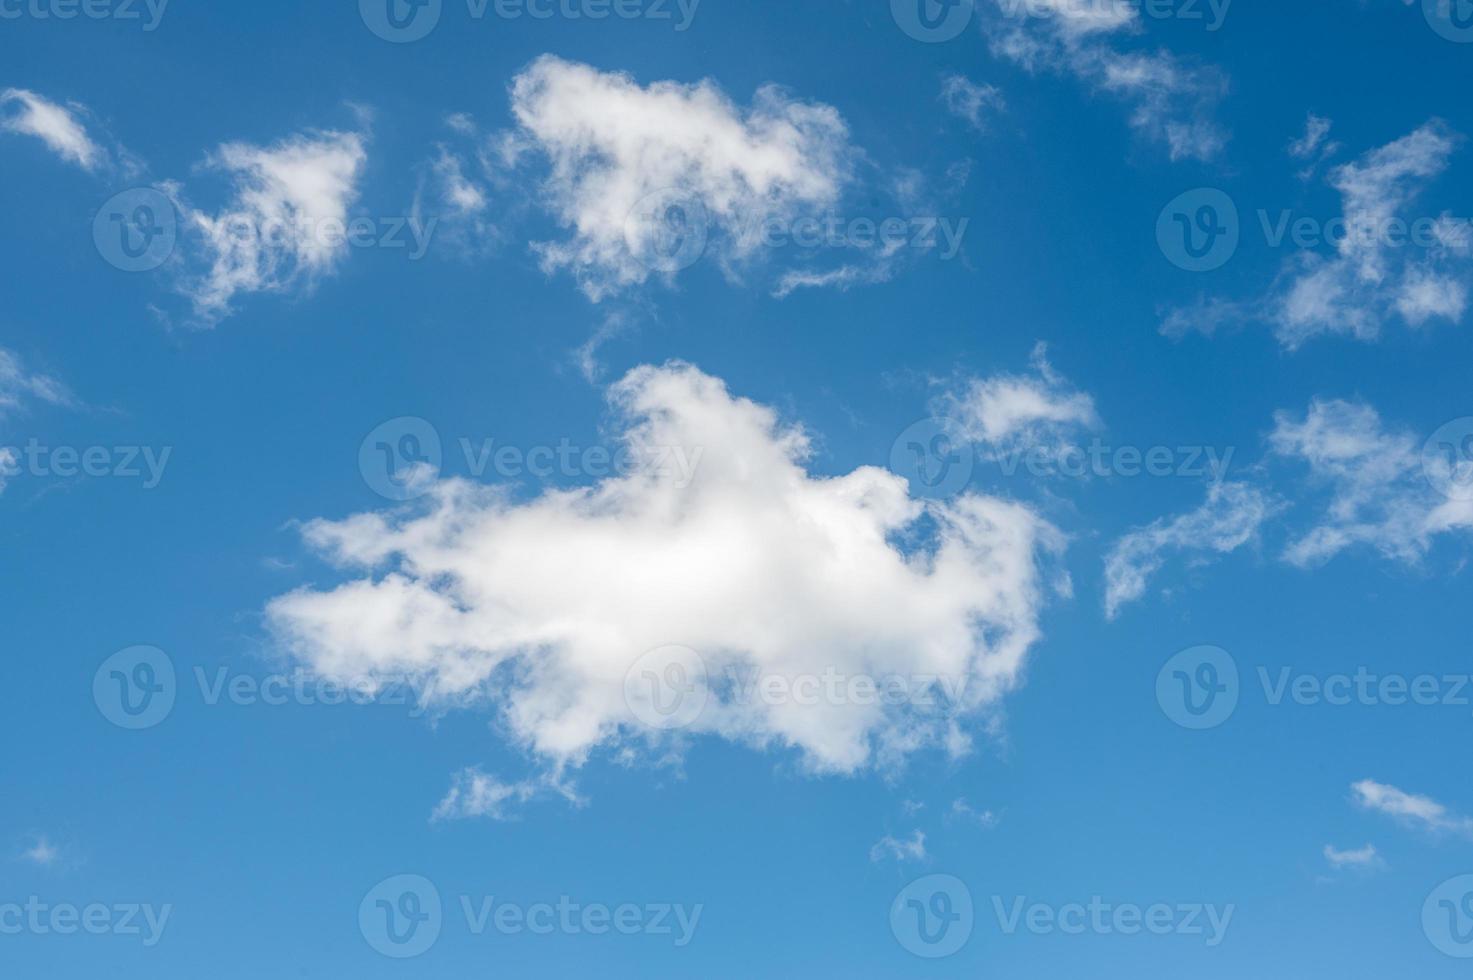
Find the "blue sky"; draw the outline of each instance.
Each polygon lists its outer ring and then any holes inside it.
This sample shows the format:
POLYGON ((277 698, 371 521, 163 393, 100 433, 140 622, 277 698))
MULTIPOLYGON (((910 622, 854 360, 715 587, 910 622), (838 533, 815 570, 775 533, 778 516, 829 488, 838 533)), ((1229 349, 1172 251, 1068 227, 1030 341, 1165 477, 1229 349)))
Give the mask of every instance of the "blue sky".
POLYGON ((0 817, 0 964, 13 976, 116 977, 675 975, 1462 976, 1473 932, 1473 794, 1457 763, 1473 712, 1466 643, 1473 428, 1469 389, 1469 12, 1459 0, 1209 4, 983 0, 969 4, 508 3, 167 5, 0 0, 0 191, 6 211, 0 320, 0 498, 8 745, 0 817))

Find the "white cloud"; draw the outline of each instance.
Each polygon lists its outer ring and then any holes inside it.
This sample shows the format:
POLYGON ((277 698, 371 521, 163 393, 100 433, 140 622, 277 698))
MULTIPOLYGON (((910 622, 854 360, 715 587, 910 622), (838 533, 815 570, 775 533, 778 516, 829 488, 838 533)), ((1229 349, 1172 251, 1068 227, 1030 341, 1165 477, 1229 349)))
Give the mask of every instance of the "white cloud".
POLYGON ((1103 90, 1122 96, 1132 103, 1131 123, 1139 131, 1150 138, 1167 143, 1171 160, 1189 159, 1210 160, 1217 157, 1227 142, 1227 135, 1212 117, 1216 104, 1227 92, 1228 83, 1217 69, 1190 67, 1164 51, 1149 54, 1107 54, 1100 57, 1098 83, 1103 90))
POLYGON ((1465 837, 1473 837, 1473 820, 1454 813, 1445 806, 1427 797, 1410 794, 1395 787, 1366 779, 1352 785, 1352 800, 1360 807, 1392 817, 1405 824, 1436 833, 1450 833, 1465 837))
POLYGON ((1323 145, 1332 127, 1331 120, 1318 116, 1311 112, 1307 116, 1305 133, 1290 144, 1289 154, 1296 159, 1306 160, 1313 158, 1323 145))
POLYGON ((61 850, 46 837, 39 837, 20 854, 21 859, 38 866, 47 867, 54 865, 61 857, 61 850))
POLYGON ((446 119, 453 143, 443 142, 436 145, 434 155, 423 167, 411 214, 422 227, 434 221, 439 230, 439 241, 466 258, 488 253, 507 238, 502 223, 512 209, 509 184, 498 143, 481 133, 474 120, 466 114, 453 114, 446 119))
POLYGON ((59 406, 75 405, 75 398, 66 385, 49 376, 28 371, 14 352, 0 348, 0 419, 21 408, 32 399, 59 406))
POLYGON ((1324 226, 1324 235, 1336 242, 1332 254, 1306 249, 1293 254, 1266 295, 1249 301, 1200 300, 1195 307, 1168 311, 1163 318, 1162 333, 1178 337, 1194 329, 1208 335, 1231 321, 1269 323, 1283 346, 1294 351, 1312 339, 1329 335, 1349 336, 1368 341, 1378 338, 1387 322, 1397 318, 1415 328, 1439 319, 1455 323, 1463 319, 1468 303, 1469 260, 1473 257, 1473 239, 1469 222, 1443 214, 1418 214, 1411 208, 1429 182, 1444 172, 1461 138, 1436 119, 1408 135, 1331 171, 1329 182, 1342 196, 1342 217, 1324 226))
POLYGON ((959 798, 954 800, 947 814, 948 818, 974 824, 984 829, 991 829, 997 826, 1000 818, 990 809, 978 810, 969 805, 965 799, 959 798))
POLYGON ((1385 864, 1374 845, 1368 844, 1361 848, 1353 850, 1338 850, 1329 844, 1324 847, 1323 852, 1326 861, 1336 870, 1348 868, 1365 871, 1384 868, 1385 864))
POLYGON ((820 271, 806 270, 795 270, 784 273, 772 293, 774 298, 783 299, 800 289, 817 288, 834 288, 843 293, 857 285, 870 285, 889 281, 894 275, 894 265, 883 261, 868 266, 844 265, 834 269, 820 271))
POLYGON ((946 395, 937 406, 937 411, 955 420, 965 436, 983 447, 983 451, 993 457, 1021 450, 1041 449, 1058 453, 1070 445, 1071 437, 1080 429, 1098 429, 1102 424, 1091 396, 1074 388, 1054 370, 1047 357, 1047 345, 1038 343, 1031 354, 1032 374, 1003 374, 971 381, 963 392, 946 395))
POLYGON ((1228 137, 1213 117, 1216 105, 1229 89, 1226 77, 1216 68, 1190 65, 1167 52, 1120 51, 1109 41, 1113 36, 1138 32, 1140 15, 1132 4, 1102 4, 1088 0, 995 0, 984 9, 984 27, 994 53, 1018 63, 1032 72, 1040 69, 1069 72, 1097 89, 1122 99, 1130 108, 1132 126, 1145 137, 1166 144, 1172 159, 1212 159, 1223 149, 1228 137))
POLYGON ((551 171, 543 186, 544 201, 572 238, 537 245, 546 271, 569 270, 595 302, 621 289, 643 283, 654 273, 672 274, 663 223, 671 206, 705 213, 681 215, 685 221, 705 225, 708 252, 724 263, 739 263, 756 249, 765 219, 789 220, 833 206, 850 177, 855 156, 843 118, 832 106, 798 101, 771 84, 759 89, 749 109, 738 106, 711 81, 689 84, 665 81, 642 87, 629 77, 544 55, 513 79, 511 98, 520 150, 533 149, 549 160, 551 171))
POLYGON ((1279 412, 1269 442, 1274 453, 1306 463, 1314 485, 1330 489, 1332 497, 1319 524, 1289 545, 1284 558, 1301 568, 1322 564, 1351 546, 1368 545, 1390 558, 1413 564, 1426 554, 1435 535, 1460 528, 1473 528, 1473 502, 1442 497, 1427 479, 1422 465, 1421 440, 1409 432, 1387 430, 1375 409, 1362 403, 1316 399, 1300 422, 1286 412, 1279 412))
POLYGON ((280 292, 299 286, 309 287, 336 268, 349 251, 346 236, 349 210, 358 197, 358 184, 366 163, 366 137, 359 133, 325 131, 299 134, 266 148, 240 142, 222 145, 207 161, 207 167, 230 177, 235 195, 220 213, 213 215, 193 207, 172 187, 186 230, 194 234, 207 258, 208 270, 184 274, 181 289, 192 300, 197 318, 209 325, 229 315, 237 293, 280 292))
POLYGON ((923 861, 928 856, 925 844, 926 834, 917 829, 909 840, 900 839, 887 835, 873 845, 870 852, 870 860, 877 863, 887 858, 902 862, 909 861, 923 861))
POLYGON ((1332 127, 1332 121, 1311 112, 1307 115, 1305 133, 1289 144, 1288 152, 1291 157, 1305 164, 1297 175, 1300 180, 1307 181, 1313 177, 1320 165, 1336 155, 1341 147, 1339 142, 1327 139, 1332 127))
POLYGON ((11 88, 0 91, 0 130, 37 137, 58 155, 88 171, 98 171, 108 164, 108 155, 88 134, 85 127, 77 117, 84 109, 79 105, 62 106, 26 89, 11 88))
POLYGON ((487 818, 495 820, 508 820, 518 807, 539 796, 555 793, 577 806, 583 803, 568 786, 549 776, 506 783, 473 767, 455 773, 450 789, 434 810, 431 819, 435 821, 487 818))
POLYGON ((1169 520, 1161 519, 1144 528, 1129 533, 1116 542, 1105 559, 1107 618, 1114 619, 1122 606, 1145 595, 1149 578, 1164 566, 1168 554, 1173 552, 1206 553, 1198 560, 1205 562, 1211 554, 1228 554, 1257 539, 1261 526, 1280 509, 1280 504, 1269 494, 1248 484, 1223 482, 1210 485, 1205 503, 1197 509, 1169 520))
POLYGON ((1457 322, 1466 307, 1466 287, 1449 273, 1448 263, 1467 251, 1467 236, 1427 251, 1393 243, 1393 221, 1413 222, 1406 209, 1420 194, 1425 183, 1445 171, 1457 141, 1444 124, 1435 121, 1332 172, 1331 183, 1342 194, 1344 222, 1348 230, 1333 257, 1303 253, 1272 313, 1281 342, 1292 349, 1321 334, 1349 334, 1361 339, 1374 339, 1393 309, 1414 326, 1435 317, 1457 322))
POLYGON ((953 73, 942 77, 941 101, 951 113, 967 121, 974 129, 981 130, 985 128, 987 115, 1002 108, 1005 103, 1000 90, 995 85, 976 83, 961 75, 953 73))
MULTIPOLYGON (((305 539, 351 576, 333 588, 296 590, 269 603, 266 619, 285 648, 325 677, 414 678, 431 702, 444 707, 490 704, 512 742, 531 751, 549 772, 579 766, 595 751, 678 746, 685 735, 714 735, 759 748, 793 748, 813 771, 848 773, 897 765, 913 752, 941 746, 953 755, 967 752, 969 719, 989 712, 1020 680, 1046 598, 1041 566, 1063 548, 1061 534, 1027 507, 976 494, 945 502, 911 499, 904 479, 874 467, 828 478, 807 471, 808 439, 801 429, 781 425, 772 410, 729 394, 722 382, 684 364, 636 369, 610 390, 634 469, 581 490, 551 491, 521 503, 502 490, 447 479, 415 509, 308 522, 305 539), (625 677, 645 653, 676 645, 689 648, 704 662, 705 684, 692 667, 690 695, 705 697, 704 709, 677 735, 643 724, 625 696, 625 677), (899 704, 858 696, 774 699, 738 696, 730 680, 755 673, 789 680, 827 676, 915 678, 914 696, 899 704), (673 447, 698 461, 692 480, 664 462, 673 447), (947 682, 940 693, 924 677, 947 682)), ((450 812, 477 794, 463 787, 450 812)), ((487 800, 508 799, 504 790, 488 789, 487 800)))

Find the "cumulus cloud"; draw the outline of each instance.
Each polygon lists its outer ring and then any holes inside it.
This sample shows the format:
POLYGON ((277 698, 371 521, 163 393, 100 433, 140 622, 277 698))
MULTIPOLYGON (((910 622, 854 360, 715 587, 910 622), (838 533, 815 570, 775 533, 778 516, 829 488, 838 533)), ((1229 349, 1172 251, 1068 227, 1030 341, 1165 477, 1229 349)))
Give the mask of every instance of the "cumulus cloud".
POLYGON ((26 89, 10 88, 0 91, 0 130, 39 138, 58 156, 91 172, 104 168, 109 160, 107 152, 92 139, 78 117, 86 112, 77 104, 62 106, 26 89))
POLYGON ((1316 399, 1301 420, 1281 411, 1269 441, 1274 454, 1307 464, 1312 485, 1330 490, 1331 498, 1320 522, 1288 546, 1284 558, 1301 568, 1320 565, 1352 546, 1366 545, 1391 558, 1412 564, 1425 556, 1436 534, 1473 527, 1473 500, 1452 499, 1437 492, 1423 467, 1422 441, 1410 432, 1388 430, 1374 408, 1362 403, 1316 399))
MULTIPOLYGON (((308 522, 305 541, 344 570, 347 580, 327 588, 304 588, 270 602, 266 619, 283 646, 309 667, 327 677, 413 678, 430 701, 442 707, 490 706, 509 739, 553 773, 581 766, 595 750, 676 749, 688 735, 713 735, 759 748, 792 748, 813 771, 848 773, 900 764, 912 752, 939 746, 954 755, 967 752, 970 719, 990 712, 1017 683, 1040 630, 1045 568, 1063 547, 1061 534, 1026 506, 975 494, 946 502, 912 499, 904 479, 871 466, 828 478, 808 471, 809 438, 765 407, 730 394, 723 383, 686 364, 637 368, 610 389, 631 471, 579 490, 552 490, 520 503, 504 489, 451 480, 438 483, 418 508, 308 522), (677 679, 679 696, 699 709, 674 729, 655 724, 626 684, 647 674, 677 679), (667 464, 675 447, 699 461, 692 478, 667 464), (685 651, 683 660, 649 664, 671 649, 685 651), (875 679, 900 696, 874 697, 875 679), (792 696, 771 695, 773 679, 792 696)), ((494 808, 518 797, 520 791, 470 779, 442 807, 446 814, 494 808)))
POLYGON ((910 861, 923 861, 927 856, 924 831, 916 830, 910 839, 899 839, 888 834, 873 845, 870 852, 870 860, 877 863, 888 858, 901 862, 910 861))
POLYGON ((953 73, 944 76, 942 80, 941 101, 951 113, 965 120, 976 130, 983 130, 986 126, 987 116, 1003 107, 1005 102, 1000 90, 994 85, 974 82, 962 75, 953 73))
POLYGON ((367 136, 354 132, 314 131, 293 136, 267 147, 237 142, 223 145, 206 160, 206 168, 229 178, 235 194, 216 215, 190 205, 176 185, 170 185, 186 231, 202 252, 206 268, 182 271, 181 289, 192 301, 197 318, 208 326, 229 315, 238 293, 279 292, 300 286, 307 288, 336 269, 348 252, 347 233, 349 210, 358 198, 360 180, 367 160, 367 136))
POLYGON ((1078 430, 1098 429, 1102 424, 1092 397, 1069 384, 1049 363, 1046 344, 1038 343, 1031 354, 1031 374, 1002 374, 969 382, 962 392, 945 395, 936 410, 957 422, 965 436, 982 447, 984 453, 994 458, 1016 452, 1038 449, 1056 454, 1068 447, 1078 430))
POLYGON ((1407 793, 1395 787, 1366 779, 1352 785, 1352 800, 1359 807, 1391 817, 1407 825, 1435 833, 1448 833, 1463 837, 1473 837, 1473 819, 1454 813, 1442 804, 1427 797, 1407 793))
POLYGON ((1226 144, 1226 134, 1214 117, 1216 107, 1228 90, 1227 77, 1215 67, 1192 65, 1164 51, 1147 52, 1122 50, 1113 39, 1140 32, 1140 13, 1134 4, 1100 4, 1087 0, 990 0, 981 0, 984 26, 993 52, 1032 71, 1045 70, 1071 73, 1096 89, 1122 100, 1130 108, 1130 124, 1145 137, 1166 145, 1172 159, 1213 159, 1226 144))
POLYGON ((1385 864, 1374 845, 1368 844, 1361 848, 1352 850, 1339 850, 1330 845, 1326 845, 1323 850, 1324 857, 1331 867, 1337 870, 1348 869, 1366 871, 1384 868, 1385 864))
POLYGON ((537 245, 546 271, 570 271, 591 299, 598 300, 621 289, 645 282, 652 274, 673 275, 688 257, 676 257, 693 236, 707 236, 705 250, 726 263, 741 262, 758 246, 765 220, 789 220, 833 206, 851 176, 856 156, 843 117, 831 106, 800 101, 771 84, 759 89, 750 107, 738 106, 710 80, 688 85, 669 81, 642 86, 628 76, 544 55, 513 79, 511 94, 518 152, 533 151, 546 159, 551 170, 542 187, 545 204, 572 237, 537 245))
POLYGON ((1271 495, 1246 483, 1221 482, 1209 485, 1207 499, 1201 507, 1171 519, 1161 519, 1144 528, 1130 532, 1117 541, 1108 554, 1105 561, 1106 591, 1105 604, 1107 617, 1114 620, 1122 607, 1145 594, 1150 577, 1161 569, 1172 552, 1194 554, 1198 563, 1207 562, 1212 555, 1228 554, 1256 540, 1264 523, 1280 509, 1280 503, 1271 495))

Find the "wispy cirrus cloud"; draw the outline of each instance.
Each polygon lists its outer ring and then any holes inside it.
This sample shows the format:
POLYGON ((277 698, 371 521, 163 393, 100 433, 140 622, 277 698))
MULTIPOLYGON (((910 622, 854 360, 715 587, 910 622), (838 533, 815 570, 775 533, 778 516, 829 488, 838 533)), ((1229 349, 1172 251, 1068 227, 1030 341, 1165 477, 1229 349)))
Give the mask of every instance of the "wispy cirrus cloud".
MULTIPOLYGON (((1284 262, 1274 283, 1264 295, 1238 300, 1215 297, 1164 312, 1161 332, 1177 338, 1192 331, 1210 335, 1225 326, 1257 322, 1269 325, 1284 348, 1296 351, 1314 339, 1336 335, 1370 342, 1380 337, 1388 323, 1398 322, 1417 329, 1439 321, 1457 323, 1465 317, 1473 271, 1473 237, 1469 223, 1444 212, 1419 216, 1408 213, 1434 180, 1444 174, 1462 138, 1440 120, 1433 120, 1411 133, 1330 171, 1329 182, 1341 195, 1342 216, 1326 228, 1344 226, 1332 252, 1301 249, 1284 262)), ((1315 132, 1305 136, 1307 148, 1315 132)))
POLYGON ((1368 546, 1391 559, 1411 563, 1421 560, 1437 535, 1458 530, 1473 530, 1473 501, 1441 495, 1428 480, 1424 467, 1421 440, 1409 431, 1388 430, 1376 409, 1364 403, 1316 399, 1301 419, 1280 411, 1269 441, 1274 454, 1306 464, 1312 487, 1329 489, 1331 497, 1321 519, 1286 548, 1285 559, 1299 567, 1314 567, 1355 546, 1368 546))
POLYGON ((1226 75, 1215 67, 1192 64, 1165 51, 1126 51, 1115 41, 1141 31, 1141 17, 1136 5, 1096 3, 1085 0, 977 0, 992 51, 1032 71, 1064 72, 1127 104, 1131 126, 1148 139, 1165 145, 1172 159, 1215 159, 1227 143, 1227 133, 1215 118, 1216 106, 1230 89, 1226 75))
POLYGON ((27 89, 9 88, 0 91, 0 131, 32 136, 42 140, 57 156, 90 172, 98 172, 109 165, 109 154, 88 133, 82 119, 87 113, 86 108, 74 102, 64 106, 27 89))
POLYGON ((1406 825, 1437 834, 1450 834, 1473 839, 1473 819, 1456 813, 1444 805, 1428 797, 1408 793, 1393 786, 1367 779, 1354 783, 1351 788, 1353 802, 1361 808, 1391 817, 1406 825))
POLYGON ((1000 89, 994 85, 975 82, 960 74, 951 73, 943 76, 940 97, 943 104, 952 114, 966 121, 974 130, 981 131, 985 130, 990 115, 1003 109, 1006 103, 1000 89))
POLYGON ((1328 864, 1336 870, 1349 869, 1359 871, 1370 871, 1386 868, 1386 863, 1373 844, 1368 844, 1361 848, 1355 849, 1339 850, 1328 844, 1323 848, 1323 854, 1328 864))
POLYGON ((917 830, 907 839, 887 835, 873 845, 870 852, 870 860, 876 863, 889 859, 901 862, 925 860, 927 856, 926 836, 923 831, 917 830))
POLYGON ((51 376, 29 370, 24 365, 19 355, 12 351, 0 347, 0 420, 10 413, 23 409, 29 402, 36 401, 58 406, 70 406, 76 403, 76 397, 65 384, 51 376))
POLYGON ((1205 502, 1196 509, 1173 518, 1162 518, 1119 539, 1107 554, 1105 561, 1106 594, 1105 607, 1107 618, 1115 619, 1122 607, 1145 595, 1150 578, 1160 571, 1172 554, 1192 554, 1200 564, 1217 555, 1229 554, 1257 540, 1264 523, 1282 509, 1282 504, 1274 495, 1250 484, 1239 482, 1220 482, 1209 485, 1205 502))

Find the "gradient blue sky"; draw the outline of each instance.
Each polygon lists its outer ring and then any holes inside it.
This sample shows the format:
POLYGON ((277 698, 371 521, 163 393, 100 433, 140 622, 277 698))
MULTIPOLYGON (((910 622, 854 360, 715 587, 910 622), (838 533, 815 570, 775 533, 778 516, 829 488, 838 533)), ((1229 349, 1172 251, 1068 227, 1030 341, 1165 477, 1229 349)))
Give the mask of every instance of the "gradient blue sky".
MULTIPOLYGON (((954 39, 928 44, 906 35, 887 1, 762 5, 703 0, 685 31, 667 19, 474 18, 452 0, 427 38, 399 45, 374 35, 353 2, 213 5, 172 0, 154 31, 121 19, 0 18, 0 84, 69 112, 109 161, 84 167, 32 133, 1 130, 0 447, 143 447, 170 454, 161 479, 22 471, 0 493, 6 760, 0 771, 0 903, 148 903, 173 910, 157 945, 126 935, 0 934, 0 972, 19 977, 755 976, 1454 977, 1468 967, 1438 950, 1422 910, 1434 888, 1473 869, 1473 788, 1461 763, 1473 704, 1271 704, 1258 675, 1468 675, 1468 525, 1407 537, 1447 495, 1420 463, 1424 441, 1472 413, 1473 347, 1462 308, 1413 325, 1386 299, 1407 249, 1355 254, 1393 270, 1324 315, 1342 327, 1350 309, 1375 319, 1377 337, 1334 331, 1290 343, 1278 304, 1309 260, 1266 239, 1257 212, 1328 221, 1344 213, 1344 175, 1376 172, 1379 151, 1419 131, 1447 144, 1418 159, 1391 212, 1409 221, 1473 215, 1467 87, 1473 44, 1401 0, 1234 1, 1217 31, 1177 16, 1060 41, 1046 13, 1022 22, 1048 48, 1031 69, 1001 48, 991 1, 954 39), (278 596, 382 575, 333 566, 303 541, 300 522, 393 510, 359 466, 364 437, 387 419, 424 418, 444 442, 443 476, 473 478, 458 439, 519 447, 616 445, 608 386, 633 368, 683 360, 810 433, 812 479, 891 465, 895 443, 918 418, 965 412, 970 384, 1003 378, 1088 399, 1096 417, 1025 426, 1018 437, 1043 446, 1211 447, 1233 453, 1228 479, 1267 507, 1226 545, 1205 476, 1010 476, 978 446, 969 492, 1016 503, 1067 536, 1025 617, 1039 629, 1009 693, 960 715, 969 753, 926 739, 904 760, 816 773, 802 746, 699 734, 676 741, 612 734, 560 773, 582 804, 542 790, 496 816, 431 819, 459 772, 530 786, 565 762, 508 733, 496 692, 473 706, 207 704, 194 673, 264 676, 323 663, 288 646, 265 612, 278 596), (349 214, 379 221, 435 209, 437 144, 463 158, 518 128, 507 88, 544 54, 648 84, 709 80, 744 114, 763 85, 843 118, 849 182, 822 214, 968 221, 959 255, 908 248, 872 282, 781 291, 781 276, 847 263, 831 249, 764 248, 724 270, 718 254, 592 301, 569 270, 544 270, 530 243, 571 239, 550 203, 536 139, 515 165, 482 175, 485 227, 445 217, 424 256, 359 247, 279 289, 237 292, 228 315, 200 318, 186 276, 208 266, 185 235, 165 269, 129 275, 100 257, 91 226, 115 192, 172 181, 202 214, 228 207, 231 182, 201 163, 225 143, 267 148, 305 132, 361 133, 366 149, 349 214), (691 943, 663 935, 473 935, 459 900, 703 906, 691 943), (1226 936, 1005 933, 993 909, 1020 896, 1056 909, 1073 903, 1233 905, 1226 936), (359 926, 359 905, 379 882, 406 873, 433 881, 446 907, 439 941, 413 960, 380 956, 359 926), (102 662, 139 644, 163 650, 179 674, 173 711, 146 731, 114 726, 92 692, 102 662), (1189 731, 1157 697, 1158 673, 1176 653, 1208 644, 1228 652, 1240 673, 1237 710, 1218 728, 1189 731), (975 927, 952 956, 920 959, 892 932, 892 901, 925 875, 954 875, 976 905, 975 927), (1169 201, 1206 187, 1235 202, 1241 243, 1218 269, 1196 273, 1173 264, 1156 231, 1169 201), (1275 452, 1315 403, 1374 409, 1386 435, 1376 451, 1312 471, 1311 450, 1275 452), (1144 592, 1106 617, 1107 562, 1125 539, 1162 557, 1144 592), (1178 76, 1142 92, 1112 90, 1105 64, 1221 72, 1206 96, 1178 76), (1318 561, 1285 558, 1314 529, 1354 524, 1363 539, 1318 561), (1291 156, 1311 114, 1332 122, 1333 152, 1291 156), (1223 143, 1176 152, 1161 126, 1214 126, 1223 143), (942 97, 955 76, 981 101, 975 120, 942 97), (1331 510, 1337 491, 1369 508, 1342 521, 1331 510), (1172 314, 1219 329, 1168 336, 1172 314), (455 112, 475 117, 475 137, 446 126, 455 112)), ((583 473, 507 480, 509 507, 598 479, 583 473)), ((1465 240, 1433 255, 1450 296, 1469 278, 1465 240)), ((664 573, 701 580, 726 559, 706 553, 664 573)), ((808 636, 802 608, 770 629, 808 636)), ((1379 435, 1353 413, 1339 435, 1379 435)), ((26 109, 0 96, 0 128, 26 109)))

